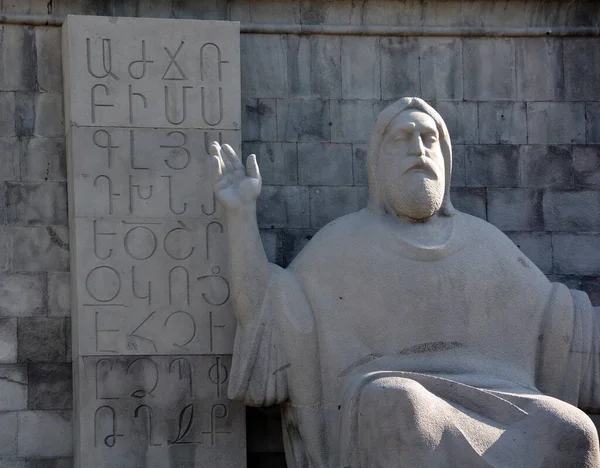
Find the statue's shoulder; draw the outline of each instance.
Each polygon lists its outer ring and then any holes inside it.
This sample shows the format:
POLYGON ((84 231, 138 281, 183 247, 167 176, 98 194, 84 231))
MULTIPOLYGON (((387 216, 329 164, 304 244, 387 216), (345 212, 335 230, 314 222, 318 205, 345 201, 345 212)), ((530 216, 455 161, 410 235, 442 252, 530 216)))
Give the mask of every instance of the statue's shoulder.
POLYGON ((296 257, 290 266, 298 268, 307 263, 326 262, 328 258, 335 256, 340 252, 346 252, 354 246, 364 238, 365 232, 369 227, 372 215, 365 209, 338 218, 332 221, 320 229, 310 240, 296 257))
POLYGON ((483 243, 489 246, 494 245, 502 249, 510 249, 508 250, 518 249, 507 235, 495 226, 487 221, 463 212, 457 211, 455 216, 456 220, 454 224, 458 225, 461 235, 470 239, 468 241, 476 244, 483 243))

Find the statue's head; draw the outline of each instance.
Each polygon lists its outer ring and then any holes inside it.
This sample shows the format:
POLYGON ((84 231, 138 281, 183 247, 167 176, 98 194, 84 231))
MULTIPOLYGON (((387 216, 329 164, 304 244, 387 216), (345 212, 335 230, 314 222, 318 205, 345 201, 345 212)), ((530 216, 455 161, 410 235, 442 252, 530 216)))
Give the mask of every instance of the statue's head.
POLYGON ((454 212, 449 195, 452 161, 450 136, 442 118, 434 109, 421 99, 408 97, 400 99, 383 110, 379 115, 372 131, 368 153, 369 201, 369 209, 380 214, 391 214, 416 221, 425 221, 437 213, 444 216, 452 216, 454 212))

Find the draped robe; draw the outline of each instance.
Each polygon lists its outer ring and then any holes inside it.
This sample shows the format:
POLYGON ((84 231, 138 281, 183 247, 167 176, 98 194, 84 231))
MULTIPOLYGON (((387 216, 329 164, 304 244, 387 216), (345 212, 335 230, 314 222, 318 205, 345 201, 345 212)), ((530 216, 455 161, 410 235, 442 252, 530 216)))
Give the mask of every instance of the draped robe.
POLYGON ((413 244, 398 236, 394 219, 365 210, 335 220, 316 235, 286 270, 272 264, 268 287, 260 310, 252 311, 254 319, 237 328, 228 395, 255 407, 281 403, 286 457, 291 467, 494 467, 498 468, 573 467, 598 467, 598 442, 591 420, 577 408, 600 408, 598 317, 585 294, 551 282, 504 234, 488 223, 460 212, 449 218, 451 233, 441 245, 432 248, 413 244))

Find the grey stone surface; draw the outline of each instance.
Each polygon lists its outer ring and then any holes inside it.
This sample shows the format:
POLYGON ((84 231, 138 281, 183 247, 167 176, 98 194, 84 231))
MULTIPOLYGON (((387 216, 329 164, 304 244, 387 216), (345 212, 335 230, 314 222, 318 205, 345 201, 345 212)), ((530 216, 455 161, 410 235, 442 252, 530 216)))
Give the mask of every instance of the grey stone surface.
MULTIPOLYGON (((379 42, 381 70, 381 99, 386 100, 397 98, 396 96, 420 94, 420 72, 419 67, 421 50, 418 38, 410 37, 381 37, 379 42)), ((358 60, 363 61, 364 57, 358 60)))
POLYGON ((347 186, 353 184, 352 146, 346 143, 298 143, 298 165, 299 181, 300 185, 334 185, 347 186))
POLYGON ((497 227, 502 230, 515 231, 536 231, 543 230, 544 226, 542 199, 542 193, 540 190, 519 188, 520 189, 488 189, 488 221, 497 227))
MULTIPOLYGON (((342 81, 341 86, 343 99, 379 99, 381 95, 381 83, 379 41, 378 37, 368 37, 346 36, 342 38, 341 49, 342 81)), ((381 57, 382 60, 389 60, 391 57, 381 57)))
POLYGON ((381 101, 365 100, 330 100, 331 140, 337 142, 367 142, 369 137, 369 130, 371 123, 385 106, 385 102, 381 101))
POLYGON ((37 84, 40 91, 45 92, 62 92, 63 88, 62 76, 61 43, 61 32, 59 28, 39 27, 35 29, 35 40, 37 63, 37 84))
POLYGON ((157 468, 168 466, 207 466, 214 463, 223 466, 245 466, 245 438, 244 405, 227 399, 226 392, 231 363, 230 356, 173 356, 145 357, 105 356, 79 358, 74 365, 79 376, 79 415, 81 422, 75 434, 79 443, 75 456, 81 466, 127 468, 138 466, 157 468))
POLYGON ((529 144, 578 144, 585 143, 585 104, 576 102, 529 102, 527 108, 528 140, 529 144))
POLYGON ((30 410, 55 410, 72 409, 73 393, 71 362, 63 363, 29 363, 28 370, 27 407, 30 410))
POLYGON ((73 453, 73 434, 71 421, 72 417, 71 411, 23 411, 18 413, 18 455, 22 457, 40 458, 63 457, 70 457, 73 453))
POLYGON ((523 38, 515 41, 516 49, 517 99, 525 101, 560 101, 564 99, 565 91, 563 57, 563 40, 559 38, 523 38))
POLYGON ((310 187, 310 226, 314 228, 320 228, 339 217, 353 212, 363 208, 366 204, 366 187, 319 187, 310 187))
POLYGON ((15 95, 11 92, 0 92, 0 136, 13 136, 16 134, 15 121, 15 95))
MULTIPOLYGON (((72 266, 73 346, 63 345, 63 360, 74 359, 75 467, 124 467, 205 466, 209 459, 222 466, 239 466, 245 463, 244 407, 228 403, 220 388, 227 377, 226 354, 231 352, 235 326, 230 304, 230 290, 225 240, 228 228, 212 192, 209 154, 212 141, 229 142, 239 152, 241 143, 239 27, 238 23, 70 17, 63 31, 63 54, 68 130, 69 193, 72 266), (103 395, 103 389, 113 391, 113 376, 121 374, 117 397, 103 395), (100 89, 98 105, 92 103, 93 89, 100 89), (207 395, 214 387, 210 379, 217 381, 217 396, 207 395)), ((53 372, 54 380, 44 378, 44 373, 52 372, 49 366, 30 368, 30 408, 66 408, 68 398, 60 398, 69 372, 53 372)), ((268 134, 259 101, 249 99, 246 111, 256 110, 257 118, 246 130, 257 140, 268 134)), ((62 321, 65 335, 72 327, 64 309, 64 290, 49 298, 52 317, 62 321)), ((212 16, 212 4, 206 3, 194 10, 202 15, 212 16)), ((259 75, 255 97, 267 86, 259 75)), ((39 339, 20 340, 34 348, 39 339)))
POLYGON ((3 365, 0 365, 0 411, 15 411, 27 409, 27 400, 28 388, 27 369, 26 365, 3 365))
POLYGON ((242 138, 246 141, 272 141, 277 140, 277 101, 274 99, 244 99, 242 102, 242 138))
POLYGON ((0 137, 0 154, 2 154, 2 158, 0 160, 0 180, 14 180, 18 178, 19 174, 19 163, 21 150, 20 145, 20 141, 15 137, 0 137))
POLYGON ((464 80, 464 99, 485 101, 494 100, 514 100, 516 96, 516 83, 515 44, 514 39, 502 39, 475 38, 463 40, 464 80))
POLYGON ((33 136, 46 137, 62 137, 65 131, 64 127, 63 112, 63 97, 62 93, 36 93, 34 97, 34 113, 35 117, 33 131, 33 136))
POLYGON ((292 186, 265 186, 263 190, 264 196, 258 201, 257 210, 258 221, 260 227, 279 228, 284 227, 301 228, 309 226, 309 211, 308 207, 309 199, 309 189, 306 187, 292 186))
POLYGON ((18 164, 19 166, 20 179, 24 181, 66 181, 66 152, 64 138, 39 138, 35 137, 29 138, 24 137, 19 140, 18 164))
POLYGON ((519 148, 515 145, 470 145, 466 147, 465 162, 466 185, 474 187, 515 187, 519 186, 519 148))
POLYGON ((293 97, 313 97, 337 99, 341 98, 341 89, 340 84, 342 79, 341 68, 341 38, 333 36, 303 36, 287 35, 287 68, 288 96, 293 97))
POLYGON ((202 25, 194 21, 154 19, 80 17, 70 22, 63 31, 63 67, 65 71, 67 95, 65 118, 74 126, 93 125, 106 125, 128 127, 195 128, 240 129, 240 106, 239 41, 228 39, 239 34, 239 24, 207 22, 202 25), (158 39, 156 35, 157 29, 162 31, 158 39))
POLYGON ((10 25, 0 25, 0 36, 2 39, 0 42, 0 67, 3 71, 0 77, 0 91, 24 91, 22 90, 34 91, 36 87, 36 68, 37 70, 36 58, 35 37, 34 28, 30 26, 10 25))
POLYGON ((244 155, 255 154, 260 165, 262 178, 266 185, 298 185, 298 143, 262 142, 249 142, 242 145, 242 151, 244 155))
POLYGON ((479 133, 480 143, 489 144, 527 144, 527 126, 526 103, 522 102, 482 102, 478 104, 479 133))
POLYGON ((586 140, 588 144, 600 144, 600 103, 596 102, 590 102, 586 104, 586 140))
POLYGON ((242 98, 285 98, 288 94, 288 85, 287 70, 288 66, 286 37, 282 35, 267 35, 253 34, 244 36, 241 42, 241 74, 242 98))
POLYGON ((73 468, 73 458, 44 459, 21 459, 7 458, 5 459, 0 459, 0 468, 73 468))
POLYGON ((544 214, 545 226, 547 230, 570 232, 600 231, 600 192, 593 190, 566 190, 545 190, 543 198, 544 214))
POLYGON ((66 354, 66 341, 71 338, 66 336, 65 323, 65 319, 59 318, 26 317, 18 319, 18 359, 19 363, 39 362, 64 362, 66 354))
POLYGON ((70 254, 69 237, 68 229, 63 226, 15 226, 11 227, 12 237, 11 267, 17 271, 40 272, 48 271, 57 272, 69 271, 70 254))
POLYGON ((17 455, 17 449, 18 413, 17 411, 8 412, 0 411, 0 457, 13 457, 17 455))
POLYGON ((528 146, 524 145, 520 147, 521 156, 520 163, 521 186, 525 187, 560 187, 567 188, 573 186, 574 174, 572 150, 570 146, 544 146, 540 145, 528 146))
POLYGON ((20 317, 45 315, 47 310, 46 290, 47 284, 45 273, 33 273, 3 272, 0 276, 0 315, 7 317, 20 317))
POLYGON ((17 318, 4 318, 0 318, 0 364, 8 364, 17 362, 17 318))
POLYGON ((424 99, 441 100, 461 100, 463 96, 463 63, 462 40, 458 38, 441 38, 423 37, 419 38, 420 58, 421 93, 424 99))
POLYGON ((596 234, 583 234, 559 233, 552 235, 554 268, 556 273, 563 274, 592 275, 600 275, 600 235, 596 234))
POLYGON ((485 220, 487 219, 487 194, 485 188, 473 188, 458 187, 450 189, 453 199, 453 203, 458 210, 485 220))
POLYGON ((464 187, 466 184, 466 154, 467 150, 465 145, 453 145, 452 152, 452 174, 451 183, 452 187, 464 187))
POLYGON ((68 216, 65 208, 67 204, 67 188, 65 182, 45 182, 41 183, 6 183, 7 194, 6 201, 8 207, 7 220, 9 224, 28 225, 68 225, 68 216))
POLYGON ((573 146, 574 183, 576 187, 600 187, 600 146, 573 146))
POLYGON ((353 158, 353 169, 354 185, 361 186, 367 185, 368 181, 367 169, 366 164, 367 148, 367 144, 352 144, 353 158))
POLYGON ((477 115, 478 111, 476 102, 447 101, 435 102, 435 107, 445 121, 451 136, 452 144, 461 144, 478 143, 479 139, 478 120, 477 115))
POLYGON ((331 136, 330 113, 330 106, 328 101, 316 99, 304 100, 288 100, 277 100, 277 132, 279 140, 284 141, 325 141, 329 140, 331 136))
POLYGON ((551 235, 546 233, 516 232, 510 232, 506 234, 532 262, 543 272, 547 274, 552 273, 553 269, 552 246, 552 240, 551 235))
POLYGON ((594 101, 600 100, 600 39, 596 38, 565 38, 563 41, 565 76, 565 96, 568 101, 583 101, 587 100, 594 101))

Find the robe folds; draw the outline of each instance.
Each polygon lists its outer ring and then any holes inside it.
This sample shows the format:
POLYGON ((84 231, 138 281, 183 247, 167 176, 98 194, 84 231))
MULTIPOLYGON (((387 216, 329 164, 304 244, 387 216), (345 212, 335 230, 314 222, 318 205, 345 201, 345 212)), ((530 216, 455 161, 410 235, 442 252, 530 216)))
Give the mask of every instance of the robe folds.
POLYGON ((493 467, 498 468, 599 467, 598 442, 591 420, 577 408, 600 408, 599 319, 586 294, 550 281, 503 233, 484 221, 459 212, 450 218, 453 227, 447 239, 437 247, 416 246, 398 236, 394 219, 363 210, 332 222, 314 237, 286 270, 272 264, 268 287, 260 310, 252 311, 253 318, 237 328, 228 396, 254 406, 281 404, 286 455, 290 467, 493 467))

